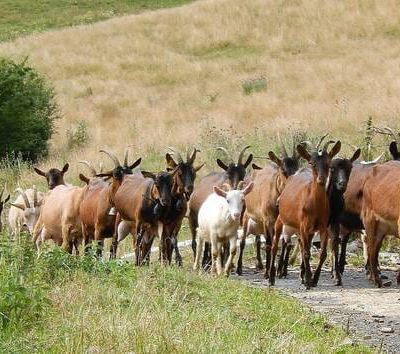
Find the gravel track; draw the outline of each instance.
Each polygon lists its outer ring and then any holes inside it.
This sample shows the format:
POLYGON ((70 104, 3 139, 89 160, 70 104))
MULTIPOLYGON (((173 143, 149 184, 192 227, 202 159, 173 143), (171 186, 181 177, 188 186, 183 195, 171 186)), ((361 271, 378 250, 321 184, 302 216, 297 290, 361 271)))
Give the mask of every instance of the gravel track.
MULTIPOLYGON (((397 285, 379 289, 368 282, 363 268, 348 267, 345 271, 342 287, 335 286, 332 279, 328 268, 323 269, 318 287, 307 290, 300 284, 298 268, 290 269, 287 279, 277 279, 274 288, 297 299, 313 309, 323 314, 333 323, 341 326, 349 332, 349 343, 360 341, 379 350, 381 347, 384 352, 393 353, 400 353, 400 291, 397 285), (386 331, 392 333, 384 333, 386 331)), ((233 275, 232 278, 248 282, 253 286, 268 287, 268 283, 261 274, 250 268, 243 268, 243 276, 233 275)), ((384 269, 384 274, 388 276, 392 283, 396 285, 396 275, 394 271, 389 269, 384 269)))

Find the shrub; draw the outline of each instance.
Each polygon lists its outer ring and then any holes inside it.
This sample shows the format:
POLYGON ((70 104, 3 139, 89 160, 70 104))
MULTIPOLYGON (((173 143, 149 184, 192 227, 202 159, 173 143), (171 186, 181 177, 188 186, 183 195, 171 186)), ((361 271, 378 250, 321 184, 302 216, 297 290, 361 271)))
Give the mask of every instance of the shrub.
POLYGON ((255 92, 259 92, 263 91, 267 89, 267 79, 263 76, 258 76, 260 77, 251 78, 243 80, 241 84, 243 91, 244 95, 250 95, 255 92))
POLYGON ((54 98, 54 91, 37 71, 26 65, 26 60, 20 63, 15 63, 10 60, 2 58, 0 64, 0 157, 15 154, 19 154, 26 160, 34 161, 47 154, 48 150, 47 142, 53 133, 54 127, 54 121, 58 116, 58 108, 54 98))
POLYGON ((88 127, 85 121, 78 121, 72 126, 67 131, 67 147, 69 150, 71 149, 83 147, 87 144, 90 138, 88 131, 88 127))

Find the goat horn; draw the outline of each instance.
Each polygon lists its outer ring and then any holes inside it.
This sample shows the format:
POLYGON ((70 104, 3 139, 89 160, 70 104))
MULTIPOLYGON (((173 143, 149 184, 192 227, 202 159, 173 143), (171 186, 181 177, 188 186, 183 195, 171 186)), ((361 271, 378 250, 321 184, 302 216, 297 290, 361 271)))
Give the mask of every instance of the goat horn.
POLYGON ((311 149, 314 149, 314 145, 308 140, 304 141, 303 141, 298 144, 304 145, 308 145, 311 149))
POLYGON ((244 153, 246 153, 244 152, 252 146, 248 145, 247 146, 243 148, 239 155, 238 159, 238 163, 239 165, 243 165, 243 161, 242 163, 244 153))
POLYGON ((85 165, 89 168, 89 169, 91 173, 92 178, 93 177, 96 176, 96 172, 97 173, 95 169, 89 162, 85 160, 82 160, 77 162, 85 165))
POLYGON ((316 150, 318 151, 321 144, 326 137, 327 137, 328 133, 324 135, 320 138, 320 139, 316 146, 316 150))
POLYGON ((232 163, 233 161, 232 155, 228 152, 226 148, 222 147, 217 147, 216 150, 218 150, 223 151, 226 155, 231 161, 232 163))
POLYGON ((33 187, 34 193, 33 206, 34 208, 38 206, 38 197, 37 188, 35 184, 33 187))
POLYGON ((335 141, 331 140, 330 140, 326 142, 323 147, 323 151, 327 151, 328 146, 331 144, 335 143, 335 141))
POLYGON ((283 157, 287 158, 288 156, 288 154, 285 146, 283 142, 279 133, 278 134, 278 139, 281 146, 282 151, 283 155, 283 157))
POLYGON ((172 154, 176 156, 178 162, 179 163, 177 164, 182 163, 184 162, 182 157, 180 153, 176 149, 172 147, 168 147, 169 150, 171 150, 172 154))
POLYGON ((17 188, 16 191, 18 193, 23 197, 25 205, 28 208, 30 208, 30 204, 28 198, 26 194, 21 188, 17 188))
POLYGON ((365 165, 372 165, 378 163, 378 162, 384 155, 384 153, 381 153, 378 157, 373 160, 369 161, 360 161, 360 164, 365 165))
POLYGON ((196 158, 196 153, 197 155, 198 149, 195 147, 193 147, 193 150, 191 154, 187 160, 190 164, 193 164, 196 158))
POLYGON ((115 154, 109 152, 105 150, 100 150, 100 152, 107 154, 113 161, 115 165, 115 167, 120 167, 121 165, 118 159, 115 154))
POLYGON ((128 156, 129 150, 127 147, 125 150, 124 158, 124 162, 123 166, 126 167, 128 166, 128 156))

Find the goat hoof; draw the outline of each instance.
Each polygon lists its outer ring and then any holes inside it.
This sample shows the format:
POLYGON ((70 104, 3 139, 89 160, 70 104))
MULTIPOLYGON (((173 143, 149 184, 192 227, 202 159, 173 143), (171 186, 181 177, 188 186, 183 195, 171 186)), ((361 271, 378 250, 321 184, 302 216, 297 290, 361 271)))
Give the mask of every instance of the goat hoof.
POLYGON ((343 286, 342 281, 341 280, 337 280, 335 284, 335 286, 343 286))
POLYGON ((262 264, 257 264, 256 267, 257 272, 258 271, 262 271, 264 268, 262 264))

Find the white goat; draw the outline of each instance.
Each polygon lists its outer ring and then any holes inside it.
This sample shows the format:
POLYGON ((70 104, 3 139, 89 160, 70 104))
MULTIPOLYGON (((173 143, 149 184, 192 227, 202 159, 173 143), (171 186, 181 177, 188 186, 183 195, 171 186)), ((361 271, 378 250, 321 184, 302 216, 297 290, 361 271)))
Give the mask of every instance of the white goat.
POLYGON ((230 248, 229 257, 225 265, 224 273, 229 276, 233 258, 236 253, 239 223, 244 204, 244 197, 253 189, 253 181, 245 189, 241 190, 243 183, 241 182, 237 190, 231 190, 227 192, 216 186, 213 187, 214 191, 204 202, 200 208, 198 216, 197 242, 196 257, 193 269, 198 271, 203 250, 204 242, 211 242, 212 264, 212 272, 218 275, 222 274, 221 258, 221 246, 225 243, 229 241, 230 248))
POLYGON ((38 192, 35 186, 33 186, 33 189, 28 189, 25 191, 19 188, 15 191, 19 193, 19 195, 15 201, 11 203, 11 207, 9 212, 8 219, 9 224, 11 231, 13 237, 17 236, 26 228, 31 234, 40 214, 40 210, 44 197, 44 193, 38 192))

